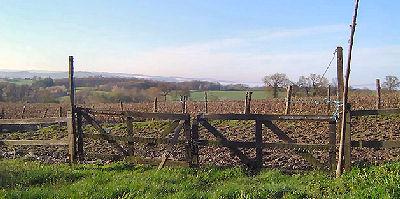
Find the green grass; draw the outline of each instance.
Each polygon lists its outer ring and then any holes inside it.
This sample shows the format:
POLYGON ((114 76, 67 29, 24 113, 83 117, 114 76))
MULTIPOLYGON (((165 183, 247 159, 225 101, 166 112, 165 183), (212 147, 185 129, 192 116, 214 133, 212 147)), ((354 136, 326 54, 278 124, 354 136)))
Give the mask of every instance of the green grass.
POLYGON ((13 79, 2 80, 3 82, 7 82, 12 83, 18 85, 33 85, 31 84, 35 81, 34 80, 28 79, 22 79, 17 78, 13 79))
POLYGON ((315 171, 302 174, 288 175, 275 170, 263 170, 259 175, 249 176, 246 171, 241 168, 203 168, 199 169, 179 168, 165 168, 159 171, 149 166, 133 165, 122 162, 105 165, 48 165, 35 162, 25 162, 21 160, 0 160, 0 198, 392 198, 400 198, 400 163, 390 163, 385 165, 360 168, 356 168, 337 179, 332 178, 326 173, 315 171))

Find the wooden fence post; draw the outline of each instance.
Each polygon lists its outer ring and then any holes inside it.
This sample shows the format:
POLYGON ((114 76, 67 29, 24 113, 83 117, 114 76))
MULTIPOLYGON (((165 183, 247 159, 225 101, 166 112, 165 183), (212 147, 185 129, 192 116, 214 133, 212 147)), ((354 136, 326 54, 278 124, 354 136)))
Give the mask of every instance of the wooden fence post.
POLYGON ((185 120, 183 128, 185 140, 185 150, 186 160, 190 166, 192 163, 192 159, 193 161, 192 154, 192 145, 191 140, 192 142, 191 133, 190 119, 186 120, 185 120))
POLYGON ((76 121, 77 129, 77 154, 79 158, 80 161, 83 161, 84 155, 84 142, 83 140, 84 136, 82 126, 83 125, 82 120, 82 115, 81 110, 77 110, 76 112, 77 122, 76 121))
POLYGON ((292 85, 289 85, 287 89, 286 105, 285 114, 287 114, 285 115, 290 114, 291 101, 292 91, 292 85))
POLYGON ((73 115, 71 111, 68 111, 67 114, 67 123, 68 137, 69 145, 68 149, 69 153, 69 159, 71 163, 75 162, 76 158, 76 137, 74 124, 74 122, 75 124, 73 115))
POLYGON ((188 96, 184 96, 184 113, 187 113, 188 112, 187 108, 187 104, 188 96))
POLYGON ((75 104, 75 93, 74 72, 74 60, 73 56, 69 56, 69 87, 70 105, 71 111, 69 112, 68 121, 68 125, 69 143, 70 162, 75 162, 76 158, 76 118, 75 120, 76 115, 75 104))
POLYGON ((381 109, 381 92, 380 79, 376 79, 376 88, 377 96, 376 107, 377 109, 381 109))
POLYGON ((337 123, 333 121, 331 122, 329 122, 329 144, 331 147, 329 151, 329 156, 330 168, 333 174, 335 172, 336 166, 336 125, 337 123))
POLYGON ((253 92, 251 91, 249 91, 248 93, 247 108, 246 106, 247 109, 246 111, 248 115, 249 114, 251 113, 251 106, 252 96, 253 92))
POLYGON ((25 111, 26 113, 26 106, 24 104, 23 108, 21 118, 24 119, 25 111))
POLYGON ((256 152, 256 160, 255 165, 257 170, 258 169, 262 168, 263 164, 262 156, 263 158, 262 149, 263 149, 262 142, 262 122, 258 120, 256 120, 255 125, 255 134, 256 152))
MULTIPOLYGON (((126 117, 127 133, 128 136, 134 136, 133 133, 134 133, 133 130, 133 118, 131 117, 126 117)), ((129 151, 129 155, 134 155, 134 142, 132 141, 130 142, 128 142, 128 144, 130 147, 129 151)))
POLYGON ((199 150, 198 143, 199 137, 198 126, 198 122, 199 116, 197 116, 197 118, 192 122, 191 135, 191 159, 192 157, 191 166, 194 167, 198 167, 199 165, 199 150))
POLYGON ((204 105, 205 113, 208 113, 208 95, 206 91, 204 93, 204 98, 205 102, 204 105))
POLYGON ((337 96, 340 100, 343 95, 344 86, 343 83, 344 82, 343 75, 343 48, 339 46, 338 48, 337 46, 337 84, 338 82, 337 89, 337 96))
POLYGON ((62 106, 59 106, 59 116, 60 118, 63 117, 63 110, 62 106))
POLYGON ((124 108, 123 103, 124 102, 120 101, 120 107, 121 111, 124 111, 124 108))
POLYGON ((156 113, 158 112, 158 99, 156 96, 154 99, 153 110, 153 112, 156 113))
POLYGON ((246 92, 244 104, 245 105, 244 108, 244 114, 248 114, 248 111, 247 113, 248 109, 247 107, 248 105, 249 92, 246 92))
POLYGON ((186 108, 185 101, 185 96, 180 96, 181 107, 182 109, 182 113, 186 113, 185 106, 186 108))

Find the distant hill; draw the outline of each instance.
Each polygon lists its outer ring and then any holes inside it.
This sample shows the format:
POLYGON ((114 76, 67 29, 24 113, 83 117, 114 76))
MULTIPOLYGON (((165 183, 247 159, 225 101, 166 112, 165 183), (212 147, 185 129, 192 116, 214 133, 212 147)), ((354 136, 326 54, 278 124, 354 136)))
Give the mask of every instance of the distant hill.
MULTIPOLYGON (((233 84, 236 82, 224 81, 218 80, 210 78, 190 78, 170 76, 153 76, 137 74, 119 73, 99 72, 77 71, 75 73, 75 77, 79 78, 92 77, 108 77, 131 78, 147 79, 151 80, 169 82, 181 82, 197 80, 203 81, 214 82, 218 82, 222 84, 233 84)), ((24 78, 43 77, 41 78, 49 77, 55 79, 68 78, 68 72, 60 71, 50 71, 30 70, 22 71, 6 70, 0 69, 0 78, 24 78)))

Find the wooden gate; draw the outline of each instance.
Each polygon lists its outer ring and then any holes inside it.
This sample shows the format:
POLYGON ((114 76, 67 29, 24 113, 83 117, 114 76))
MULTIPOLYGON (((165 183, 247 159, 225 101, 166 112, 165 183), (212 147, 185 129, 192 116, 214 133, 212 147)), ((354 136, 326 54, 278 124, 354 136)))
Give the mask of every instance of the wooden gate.
MULTIPOLYGON (((83 138, 87 138, 106 141, 123 154, 123 158, 128 161, 139 163, 154 164, 158 164, 160 168, 166 165, 191 165, 191 151, 190 142, 191 138, 190 129, 190 116, 187 114, 153 113, 128 111, 105 111, 86 108, 77 108, 77 154, 80 159, 82 159, 84 155, 83 146, 83 138), (133 127, 133 122, 146 119, 159 120, 166 120, 171 121, 168 127, 159 133, 161 138, 147 137, 142 137, 135 134, 133 127), (99 121, 95 119, 95 115, 100 115, 117 116, 123 118, 126 124, 126 135, 111 135, 108 131, 104 129, 99 121), (136 143, 157 145, 160 144, 165 144, 166 148, 162 153, 162 157, 159 159, 148 159, 135 156, 135 150, 132 146, 136 143), (170 155, 173 146, 178 145, 184 145, 185 157, 186 161, 167 161, 170 155), (83 119, 94 127, 98 133, 83 133, 82 126, 82 119, 83 119), (129 144, 130 148, 123 148, 119 142, 124 142, 129 144), (183 132, 183 139, 178 139, 183 132)), ((93 155, 101 157, 104 154, 97 154, 93 155)))
POLYGON ((336 118, 331 116, 319 115, 276 115, 254 114, 205 114, 201 115, 198 115, 192 126, 192 137, 194 145, 193 154, 194 162, 199 163, 199 147, 204 146, 210 146, 227 147, 234 155, 238 157, 243 164, 252 169, 257 169, 261 168, 263 164, 262 157, 263 156, 262 152, 263 148, 273 148, 294 149, 296 153, 305 159, 312 165, 319 169, 335 170, 336 158, 336 118), (273 121, 308 121, 329 122, 329 139, 328 144, 319 144, 297 143, 287 135, 287 133, 281 130, 273 121), (210 123, 209 120, 251 120, 255 121, 255 127, 254 142, 234 141, 228 140, 225 135, 210 123), (322 150, 329 151, 329 165, 325 165, 318 160, 308 151, 313 150, 322 150), (274 133, 282 142, 275 142, 273 143, 263 142, 262 131, 263 125, 274 133), (199 125, 203 126, 209 132, 216 138, 216 141, 210 140, 203 140, 199 139, 199 125), (244 154, 240 149, 255 148, 256 152, 256 157, 252 159, 244 154))

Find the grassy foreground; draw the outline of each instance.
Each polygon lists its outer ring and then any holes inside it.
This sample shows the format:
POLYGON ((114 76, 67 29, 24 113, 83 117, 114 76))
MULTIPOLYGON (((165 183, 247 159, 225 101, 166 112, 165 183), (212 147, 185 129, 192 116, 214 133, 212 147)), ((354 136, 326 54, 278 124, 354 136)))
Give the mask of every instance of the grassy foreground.
POLYGON ((326 173, 314 171, 303 174, 287 175, 275 170, 265 170, 255 176, 248 176, 242 168, 230 168, 226 169, 216 168, 191 169, 185 168, 166 168, 158 171, 151 167, 139 165, 135 166, 122 162, 105 165, 47 165, 36 162, 26 162, 22 160, 0 160, 0 198, 400 198, 400 163, 390 163, 385 165, 362 168, 356 168, 339 179, 333 179, 326 173))

